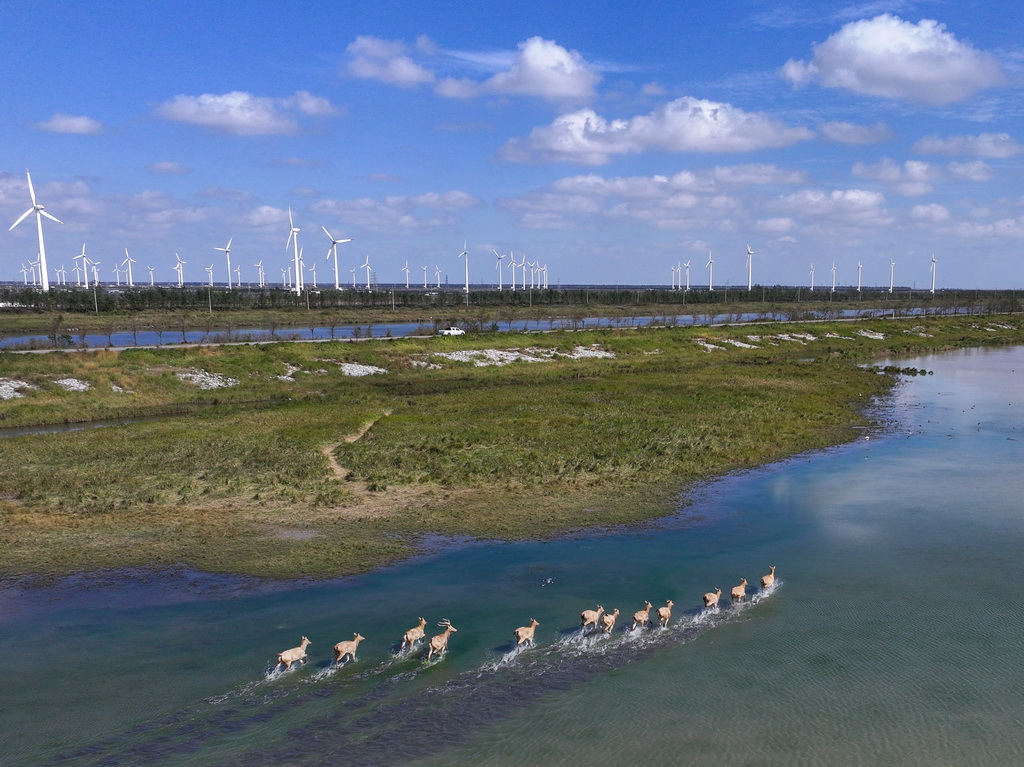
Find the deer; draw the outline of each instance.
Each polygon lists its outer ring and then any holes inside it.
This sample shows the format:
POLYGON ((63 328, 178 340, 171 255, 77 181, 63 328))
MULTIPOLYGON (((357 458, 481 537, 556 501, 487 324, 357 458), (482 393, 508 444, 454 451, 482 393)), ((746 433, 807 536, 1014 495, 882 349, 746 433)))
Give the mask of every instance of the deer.
POLYGON ((775 581, 775 566, 770 566, 770 572, 761 578, 761 585, 763 589, 767 589, 773 585, 775 581))
POLYGON ((338 643, 334 646, 335 658, 334 662, 337 666, 347 654, 351 660, 356 661, 355 655, 360 642, 366 638, 357 632, 354 635, 354 639, 350 641, 343 641, 338 643))
POLYGON ((667 600, 665 606, 658 608, 657 613, 659 624, 662 628, 667 627, 669 621, 671 617, 672 606, 674 605, 673 600, 667 600))
POLYGON ((581 629, 584 633, 589 625, 596 629, 598 626, 598 622, 601 616, 604 612, 604 607, 599 604, 595 610, 583 610, 581 613, 581 629))
POLYGON ((747 580, 743 577, 740 584, 732 588, 731 593, 731 597, 734 602, 742 601, 745 597, 746 587, 748 584, 747 580))
POLYGON ((430 661, 434 653, 440 655, 446 652, 450 634, 458 631, 455 627, 451 625, 450 620, 446 618, 437 624, 445 630, 442 633, 434 636, 429 640, 428 659, 426 660, 430 661))
POLYGON ((422 617, 417 618, 419 622, 418 626, 411 628, 405 632, 400 648, 400 651, 405 649, 407 644, 411 651, 414 644, 422 640, 425 635, 426 620, 422 617))
POLYGON ((704 594, 703 601, 706 608, 713 608, 717 607, 719 599, 722 593, 721 589, 716 587, 715 591, 704 594))
POLYGON ((649 613, 653 605, 649 601, 645 601, 645 608, 634 613, 633 618, 633 624, 632 629, 635 630, 638 625, 646 626, 649 622, 649 613))
POLYGON ((602 615, 601 620, 601 630, 605 633, 610 634, 613 630, 620 611, 617 607, 613 612, 602 615))
POLYGON ((541 624, 531 617, 529 626, 520 627, 515 629, 514 633, 516 640, 516 646, 519 647, 525 644, 534 645, 534 638, 535 628, 541 624))
POLYGON ((299 646, 285 650, 277 655, 277 661, 275 668, 279 665, 284 663, 286 671, 290 669, 293 663, 306 660, 306 647, 312 642, 303 635, 299 646))

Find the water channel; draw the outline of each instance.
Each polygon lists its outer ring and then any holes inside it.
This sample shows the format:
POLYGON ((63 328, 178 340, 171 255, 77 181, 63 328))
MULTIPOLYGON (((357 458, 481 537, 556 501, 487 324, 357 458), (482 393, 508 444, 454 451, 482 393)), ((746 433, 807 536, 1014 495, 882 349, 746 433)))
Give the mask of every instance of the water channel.
POLYGON ((54 584, 9 581, 0 587, 0 762, 12 765, 620 765, 624 764, 759 765, 1004 765, 1020 763, 1023 751, 1024 592, 1014 586, 1024 541, 1024 348, 976 350, 899 361, 935 373, 906 380, 879 413, 887 426, 844 446, 719 480, 696 490, 676 514, 643 527, 524 543, 455 543, 417 560, 348 580, 275 584, 208 576, 181 570, 83 575, 54 584), (422 614, 432 634, 443 617, 457 628, 445 659, 425 664, 421 654, 395 655, 398 639, 422 614), (609 636, 580 636, 578 613, 597 604, 621 610, 618 629, 609 636), (675 601, 669 628, 625 631, 634 610, 675 601), (267 673, 275 653, 296 645, 303 634, 312 640, 307 665, 286 673, 267 673), (365 636, 356 662, 331 669, 331 646, 358 631, 365 636), (537 647, 514 653, 512 629, 537 618, 537 647), (724 603, 741 577, 750 580, 749 599, 738 606, 724 603), (725 591, 722 608, 702 610, 701 595, 717 586, 725 591), (766 592, 756 586, 769 565, 777 565, 778 582, 766 592))

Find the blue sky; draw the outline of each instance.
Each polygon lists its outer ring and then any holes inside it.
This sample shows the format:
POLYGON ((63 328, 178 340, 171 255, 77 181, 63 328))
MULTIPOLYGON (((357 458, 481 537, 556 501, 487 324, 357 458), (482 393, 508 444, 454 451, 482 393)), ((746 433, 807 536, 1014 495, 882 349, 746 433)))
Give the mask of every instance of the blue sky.
MULTIPOLYGON (((1024 287, 1024 127, 1024 10, 986 2, 833 2, 627 3, 350 2, 42 2, 6 4, 1 21, 0 214, 5 230, 30 205, 24 171, 30 169, 40 203, 65 223, 44 222, 51 274, 63 264, 69 273, 84 242, 106 282, 127 247, 136 261, 135 280, 174 281, 175 252, 186 260, 186 280, 227 279, 222 247, 232 238, 232 258, 245 282, 255 281, 260 259, 272 283, 287 265, 288 208, 292 207, 307 267, 316 264, 318 284, 334 283, 323 227, 353 241, 338 247, 342 284, 368 259, 379 282, 403 282, 406 260, 415 284, 438 269, 455 285, 463 282, 462 243, 468 241, 471 283, 497 282, 493 249, 548 266, 549 283, 670 284, 672 266, 689 260, 691 285, 707 286, 707 252, 713 248, 715 284, 746 285, 746 245, 752 246, 754 283, 808 285, 812 263, 817 286, 829 285, 834 262, 838 284, 855 284, 860 262, 864 285, 887 285, 892 261, 896 284, 928 287, 933 254, 938 287, 1024 287)), ((0 279, 22 280, 20 267, 37 256, 32 218, 0 238, 0 279)))

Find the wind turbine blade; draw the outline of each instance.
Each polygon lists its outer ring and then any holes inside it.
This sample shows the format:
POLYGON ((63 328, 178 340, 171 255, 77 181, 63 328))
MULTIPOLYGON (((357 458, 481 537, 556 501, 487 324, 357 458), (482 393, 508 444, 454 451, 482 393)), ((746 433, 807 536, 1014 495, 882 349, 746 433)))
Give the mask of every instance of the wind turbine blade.
POLYGON ((9 232, 10 231, 23 221, 30 214, 34 211, 34 208, 30 208, 16 220, 14 224, 9 228, 9 232))
POLYGON ((288 210, 290 227, 290 228, 294 230, 294 225, 292 213, 292 212, 289 206, 288 210))
POLYGON ((36 199, 33 185, 31 179, 30 172, 26 171, 28 186, 33 207, 36 205, 36 199))
POLYGON ((57 223, 63 224, 63 222, 51 214, 44 210, 40 209, 39 212, 44 216, 57 223))
POLYGON ((225 252, 229 251, 232 243, 233 242, 233 238, 229 238, 227 245, 224 250, 225 250, 225 252))
POLYGON ((347 238, 343 239, 334 241, 335 243, 340 244, 350 242, 352 241, 352 238, 347 238))
POLYGON ((327 236, 334 242, 334 239, 330 232, 326 229, 327 228, 323 226, 321 227, 327 236))

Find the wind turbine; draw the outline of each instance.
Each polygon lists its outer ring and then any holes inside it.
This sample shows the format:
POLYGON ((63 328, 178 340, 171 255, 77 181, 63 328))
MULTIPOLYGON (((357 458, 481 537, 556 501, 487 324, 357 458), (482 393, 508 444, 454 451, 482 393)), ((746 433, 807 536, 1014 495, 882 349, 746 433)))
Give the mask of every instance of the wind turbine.
POLYGON ((401 271, 405 272, 406 287, 407 291, 409 288, 409 281, 410 271, 408 266, 408 262, 406 260, 405 265, 401 271))
POLYGON ((894 283, 894 270, 895 262, 891 260, 890 263, 890 283, 888 292, 891 294, 893 293, 894 283))
POLYGON ((92 265, 94 286, 98 286, 100 282, 99 277, 99 272, 98 267, 102 263, 89 259, 89 263, 92 265))
POLYGON ((810 284, 810 291, 813 292, 814 288, 814 268, 813 263, 811 263, 809 272, 810 284))
MULTIPOLYGON (((76 285, 80 287, 82 286, 82 268, 76 265, 73 269, 73 271, 76 275, 76 285)), ((79 258, 76 255, 75 259, 79 258)))
POLYGON ((331 241, 331 245, 328 251, 328 260, 333 253, 334 267, 335 289, 340 291, 339 273, 337 259, 337 245, 344 243, 351 242, 352 238, 338 239, 334 238, 332 234, 322 226, 322 229, 331 241))
POLYGON ((685 273, 686 285, 685 290, 687 293, 690 289, 690 260, 682 265, 685 267, 685 273))
POLYGON ((675 266, 671 266, 671 290, 675 291, 677 288, 677 269, 675 266))
POLYGON ((23 276, 23 283, 28 286, 28 278, 29 270, 23 263, 20 270, 23 276))
POLYGON ((281 271, 282 275, 282 286, 287 287, 289 284, 288 273, 288 269, 282 267, 281 271))
POLYGON ((496 263, 496 268, 498 273, 499 279, 498 288, 499 292, 503 292, 502 273, 502 261, 507 255, 503 255, 499 254, 496 250, 492 248, 497 260, 496 263))
POLYGON ((931 272, 931 294, 934 295, 935 291, 936 278, 937 264, 937 260, 933 254, 931 258, 930 270, 931 272))
POLYGON ((296 278, 294 287, 296 294, 301 294, 302 288, 301 277, 301 273, 299 265, 300 258, 297 240, 297 234, 302 230, 295 226, 291 210, 289 206, 288 210, 289 216, 290 230, 288 240, 286 244, 286 252, 289 245, 293 245, 293 251, 294 265, 296 272, 296 278))
POLYGON ((37 226, 38 248, 38 258, 41 269, 41 286, 43 291, 48 291, 49 287, 42 224, 42 216, 58 223, 64 223, 45 210, 44 206, 37 202, 29 171, 26 172, 32 207, 20 216, 8 230, 11 231, 31 214, 35 213, 37 226))
POLYGON ((511 272, 511 291, 515 292, 516 287, 515 286, 515 272, 516 266, 514 256, 514 252, 510 250, 510 261, 508 266, 511 272))
POLYGON ((468 301, 469 287, 469 279, 468 256, 469 254, 467 248, 468 241, 464 241, 464 249, 459 255, 459 257, 465 257, 465 286, 464 290, 467 296, 468 301))
POLYGON ((214 282, 213 281, 213 265, 211 262, 211 266, 204 268, 208 274, 209 280, 209 287, 213 287, 214 282))
POLYGON ((312 286, 314 290, 317 288, 316 275, 316 262, 314 261, 312 266, 309 269, 312 275, 312 286))
MULTIPOLYGON (((184 285, 183 272, 183 265, 188 262, 181 259, 179 254, 175 253, 177 262, 173 269, 178 275, 178 287, 182 289, 184 285)), ((84 246, 83 248, 83 254, 84 252, 84 246)))
POLYGON ((439 267, 439 266, 435 264, 435 273, 436 287, 439 289, 441 285, 440 279, 441 281, 442 272, 439 267))
POLYGON ((40 262, 38 259, 35 261, 29 261, 29 266, 31 270, 32 284, 34 286, 38 286, 39 282, 37 278, 37 274, 36 267, 40 266, 40 262))
POLYGON ((353 289, 357 288, 356 287, 356 274, 357 268, 353 267, 355 268, 350 269, 350 271, 352 275, 353 289))
POLYGON ((861 293, 862 285, 862 263, 858 260, 857 270, 858 268, 858 280, 857 289, 858 293, 861 293))
POLYGON ((136 260, 131 258, 127 248, 125 248, 126 259, 121 265, 126 266, 127 278, 127 283, 129 287, 134 287, 132 271, 132 264, 137 262, 136 260))
POLYGON ((367 288, 368 292, 371 288, 371 282, 370 280, 371 270, 369 262, 369 255, 367 254, 365 263, 358 268, 366 269, 367 288))
POLYGON ((232 274, 230 258, 231 246, 234 238, 230 238, 227 244, 224 248, 214 248, 214 249, 225 253, 227 269, 227 287, 230 291, 232 287, 232 274))
POLYGON ((154 267, 150 266, 146 266, 149 272, 149 279, 150 287, 154 287, 155 284, 154 279, 154 267))
POLYGON ((747 254, 746 263, 748 274, 748 292, 752 291, 752 257, 754 252, 748 243, 747 248, 747 254))
POLYGON ((253 265, 257 268, 258 274, 258 282, 260 288, 265 288, 265 275, 262 258, 261 261, 253 265))
POLYGON ((709 270, 709 292, 714 292, 713 281, 713 258, 711 249, 709 247, 709 257, 706 266, 709 270))
POLYGON ((55 272, 58 278, 58 285, 66 285, 66 270, 62 264, 60 269, 55 272))
POLYGON ((427 273, 428 267, 425 265, 421 267, 423 271, 424 287, 424 289, 427 289, 427 273))
POLYGON ((236 264, 234 269, 235 275, 235 283, 236 287, 240 287, 241 282, 240 271, 240 265, 236 264))
POLYGON ((114 270, 115 274, 116 284, 119 288, 121 284, 120 279, 122 272, 119 265, 115 263, 114 270))
POLYGON ((831 268, 832 280, 831 289, 831 293, 835 293, 836 287, 836 266, 834 260, 831 268))

